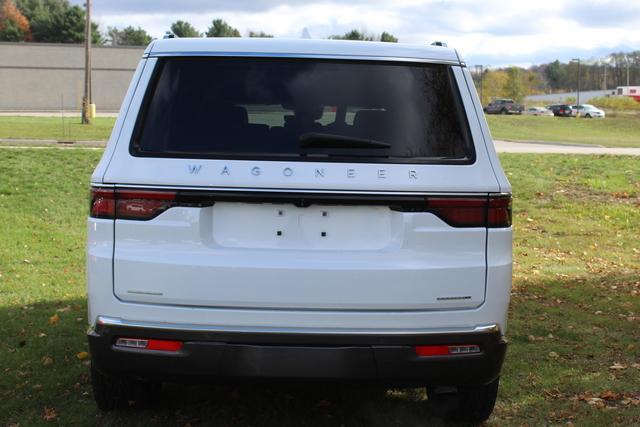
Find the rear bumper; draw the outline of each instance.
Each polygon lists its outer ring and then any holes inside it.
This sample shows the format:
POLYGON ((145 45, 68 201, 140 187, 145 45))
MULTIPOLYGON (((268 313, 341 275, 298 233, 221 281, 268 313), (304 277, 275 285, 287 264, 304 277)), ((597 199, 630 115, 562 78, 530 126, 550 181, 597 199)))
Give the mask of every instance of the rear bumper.
POLYGON ((166 381, 192 381, 201 382, 213 379, 326 380, 347 381, 367 381, 403 385, 476 385, 489 383, 498 376, 505 356, 506 344, 497 327, 483 327, 470 332, 450 332, 383 334, 365 333, 361 334, 253 332, 235 332, 173 328, 148 327, 140 324, 133 325, 99 322, 88 334, 92 362, 102 372, 118 375, 133 375, 144 378, 166 381), (177 352, 132 349, 114 346, 118 337, 166 339, 183 341, 183 347, 177 352), (414 345, 478 344, 481 350, 478 354, 420 357, 416 355, 414 345))

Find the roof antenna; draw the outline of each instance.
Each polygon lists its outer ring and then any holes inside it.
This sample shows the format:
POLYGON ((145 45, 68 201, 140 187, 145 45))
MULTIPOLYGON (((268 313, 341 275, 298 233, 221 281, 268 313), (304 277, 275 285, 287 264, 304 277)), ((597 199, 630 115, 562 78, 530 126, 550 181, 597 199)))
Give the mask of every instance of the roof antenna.
POLYGON ((301 34, 301 38, 306 39, 310 39, 312 38, 309 31, 307 27, 304 27, 301 34))
POLYGON ((447 43, 445 42, 439 41, 435 41, 431 43, 431 46, 447 47, 447 43))
POLYGON ((177 38, 179 37, 170 31, 166 31, 163 37, 163 39, 168 39, 177 38))

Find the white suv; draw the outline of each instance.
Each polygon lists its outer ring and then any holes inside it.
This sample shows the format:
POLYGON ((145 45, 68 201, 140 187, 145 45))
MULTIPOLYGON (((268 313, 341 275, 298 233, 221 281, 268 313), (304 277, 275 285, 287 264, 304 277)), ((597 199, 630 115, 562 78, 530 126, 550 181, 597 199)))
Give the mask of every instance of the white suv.
POLYGON ((260 39, 169 39, 152 42, 141 58, 104 154, 92 177, 87 257, 91 357, 95 398, 100 408, 110 409, 127 400, 128 393, 170 380, 223 378, 368 380, 386 384, 426 386, 432 402, 455 391, 458 418, 477 422, 488 417, 493 407, 506 346, 504 339, 512 269, 511 188, 499 164, 470 73, 453 48, 368 42, 260 39))

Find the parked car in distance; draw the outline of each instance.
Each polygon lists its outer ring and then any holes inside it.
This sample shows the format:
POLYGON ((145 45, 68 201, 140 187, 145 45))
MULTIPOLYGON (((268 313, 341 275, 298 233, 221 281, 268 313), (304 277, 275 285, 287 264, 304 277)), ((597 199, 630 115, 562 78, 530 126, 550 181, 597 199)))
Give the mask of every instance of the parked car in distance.
POLYGON ((164 381, 280 380, 311 381, 358 381, 426 388, 430 404, 441 402, 443 411, 463 422, 477 424, 487 419, 494 407, 507 344, 504 338, 512 277, 511 187, 501 167, 468 69, 453 49, 445 47, 325 40, 174 38, 153 41, 141 58, 104 154, 91 179, 91 205, 88 221, 87 260, 89 339, 93 393, 99 409, 110 410, 155 390, 164 381))
POLYGON ((515 102, 513 99, 497 99, 490 102, 484 109, 485 113, 490 114, 521 114, 524 109, 524 106, 515 102))
POLYGON ((550 110, 546 108, 542 107, 530 107, 523 111, 524 116, 525 115, 540 116, 554 116, 553 112, 550 110))
POLYGON ((548 109, 552 112, 554 116, 561 117, 577 117, 577 111, 571 105, 565 104, 554 104, 546 107, 548 109))
POLYGON ((581 104, 579 105, 573 105, 572 108, 577 110, 577 114, 582 117, 587 118, 604 118, 606 113, 602 110, 590 104, 581 104))

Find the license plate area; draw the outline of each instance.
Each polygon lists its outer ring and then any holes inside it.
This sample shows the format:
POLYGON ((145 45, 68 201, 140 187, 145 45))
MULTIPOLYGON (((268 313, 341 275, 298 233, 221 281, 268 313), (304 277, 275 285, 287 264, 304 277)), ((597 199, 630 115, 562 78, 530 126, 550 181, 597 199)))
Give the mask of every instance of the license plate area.
POLYGON ((331 206, 313 205, 306 207, 298 207, 291 204, 275 204, 220 202, 211 207, 213 211, 212 220, 212 236, 215 244, 224 247, 239 248, 319 250, 380 250, 392 243, 394 212, 385 206, 331 206))

